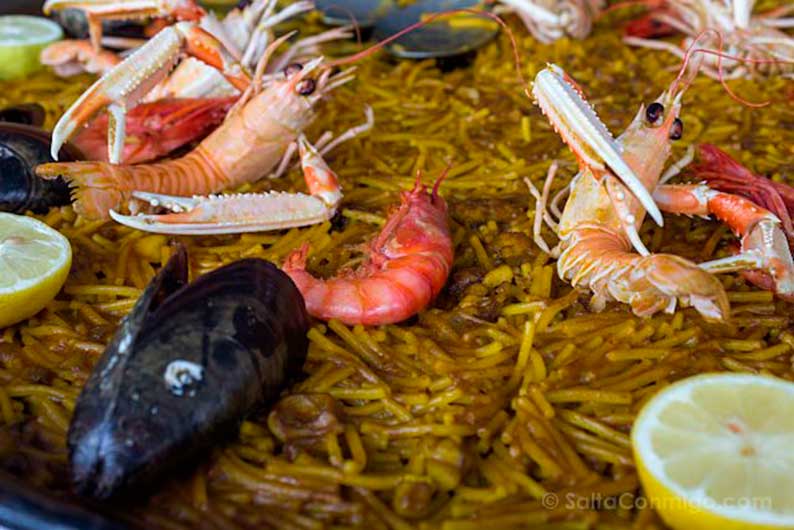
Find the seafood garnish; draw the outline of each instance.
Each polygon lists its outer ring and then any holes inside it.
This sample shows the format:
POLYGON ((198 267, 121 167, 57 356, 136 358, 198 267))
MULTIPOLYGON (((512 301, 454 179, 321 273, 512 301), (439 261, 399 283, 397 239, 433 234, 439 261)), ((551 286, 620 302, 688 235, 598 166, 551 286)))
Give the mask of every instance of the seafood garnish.
POLYGON ((559 69, 553 66, 538 74, 534 91, 542 108, 579 160, 580 171, 570 185, 570 197, 557 223, 546 210, 547 195, 556 168, 552 165, 542 194, 527 180, 536 201, 534 236, 539 246, 558 258, 558 274, 575 286, 586 285, 593 291, 593 309, 601 309, 607 301, 614 300, 630 304, 636 315, 649 316, 659 311, 673 312, 678 302, 692 306, 707 320, 725 320, 729 314, 729 303, 722 284, 708 272, 727 272, 745 269, 759 269, 772 278, 775 291, 784 298, 794 294, 794 265, 779 218, 741 197, 712 189, 706 185, 659 185, 665 163, 671 153, 671 142, 683 135, 683 123, 679 118, 682 97, 691 80, 681 81, 686 60, 680 74, 660 97, 646 107, 642 106, 631 124, 616 141, 619 155, 637 178, 640 188, 653 190, 654 207, 670 213, 706 216, 712 214, 742 236, 742 251, 739 255, 698 265, 674 255, 649 253, 639 237, 638 229, 643 219, 645 202, 637 202, 635 187, 623 185, 610 170, 590 162, 593 154, 603 157, 604 149, 590 140, 590 129, 571 121, 577 117, 570 109, 587 109, 576 88, 559 69), (540 234, 543 221, 559 235, 560 243, 550 250, 540 234), (566 90, 542 89, 566 85, 566 90), (631 243, 640 255, 629 253, 631 243))
POLYGON ((794 238, 790 209, 794 203, 794 190, 789 185, 771 180, 754 174, 715 146, 704 144, 699 147, 699 163, 689 168, 689 173, 699 179, 703 179, 705 184, 671 188, 685 188, 679 192, 698 199, 679 202, 684 207, 693 210, 686 212, 692 215, 705 215, 705 210, 723 220, 741 237, 741 245, 736 255, 700 264, 704 268, 712 272, 740 271, 746 279, 762 288, 774 291, 776 295, 787 300, 794 300, 794 268, 790 248, 794 238))
POLYGON ((122 62, 113 68, 89 88, 58 121, 52 133, 52 154, 56 161, 58 151, 63 142, 75 135, 81 127, 107 106, 109 122, 108 131, 108 159, 114 163, 120 163, 125 141, 125 123, 127 109, 132 107, 153 87, 167 76, 183 52, 198 58, 221 71, 228 81, 240 89, 245 89, 251 80, 238 63, 215 37, 190 22, 180 22, 172 26, 166 27, 122 62))
MULTIPOLYGON (((42 163, 51 162, 49 133, 33 126, 5 122, 0 124, 0 211, 20 213, 30 210, 36 213, 46 213, 50 207, 68 205, 71 201, 69 188, 65 181, 56 175, 54 180, 45 180, 36 175, 35 168, 42 163)), ((67 144, 62 147, 61 156, 68 160, 78 160, 84 157, 72 144, 67 144)))
POLYGON ((660 227, 663 223, 661 212, 654 202, 649 192, 631 168, 624 160, 621 153, 623 146, 615 141, 610 133, 591 107, 583 98, 575 86, 568 82, 567 75, 559 66, 551 64, 537 74, 532 90, 537 103, 583 164, 603 172, 605 162, 614 173, 628 188, 660 227))
POLYGON ((40 57, 41 63, 52 68, 56 75, 63 77, 68 77, 80 74, 84 72, 103 75, 112 69, 121 62, 121 58, 116 54, 107 50, 95 50, 89 41, 72 39, 56 42, 42 50, 40 57))
POLYGON ((142 19, 152 17, 166 17, 186 21, 197 21, 205 15, 205 11, 192 0, 136 0, 132 1, 118 0, 47 0, 42 9, 45 14, 66 9, 77 9, 83 12, 87 19, 91 46, 96 50, 100 50, 102 38, 102 20, 123 20, 142 19))
POLYGON ((289 380, 299 375, 307 352, 308 317, 302 296, 288 276, 270 263, 257 259, 241 260, 215 270, 188 284, 188 257, 181 246, 147 288, 121 326, 95 368, 77 402, 68 436, 72 482, 80 494, 102 499, 144 483, 151 482, 235 432, 235 426, 257 407, 273 402, 289 380))
POLYGON ((400 206, 391 213, 382 230, 365 248, 366 260, 356 268, 339 271, 336 277, 327 280, 316 278, 305 269, 309 249, 308 245, 288 256, 283 267, 303 293, 310 315, 324 320, 337 319, 347 324, 379 325, 400 322, 423 310, 438 294, 446 282, 453 263, 454 248, 449 229, 446 201, 437 193, 443 174, 437 181, 430 194, 418 178, 413 190, 402 192, 400 206))

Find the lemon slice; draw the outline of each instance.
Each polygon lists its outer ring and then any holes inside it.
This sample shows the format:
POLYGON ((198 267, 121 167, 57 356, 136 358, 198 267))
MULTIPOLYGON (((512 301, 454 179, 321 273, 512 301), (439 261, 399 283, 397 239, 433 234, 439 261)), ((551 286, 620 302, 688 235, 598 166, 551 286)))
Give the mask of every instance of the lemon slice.
POLYGON ((727 374, 709 374, 686 379, 667 388, 652 398, 642 410, 633 426, 632 441, 640 478, 651 504, 668 525, 681 530, 727 530, 794 529, 794 383, 766 376, 727 374))
POLYGON ((70 244, 64 236, 47 225, 33 218, 5 213, 0 213, 0 329, 21 321, 35 314, 56 296, 65 281, 70 269, 72 256, 70 244))
POLYGON ((64 33, 58 24, 48 19, 40 17, 17 15, 0 16, 0 79, 13 79, 26 76, 41 68, 39 57, 42 50, 48 45, 62 38, 64 33))

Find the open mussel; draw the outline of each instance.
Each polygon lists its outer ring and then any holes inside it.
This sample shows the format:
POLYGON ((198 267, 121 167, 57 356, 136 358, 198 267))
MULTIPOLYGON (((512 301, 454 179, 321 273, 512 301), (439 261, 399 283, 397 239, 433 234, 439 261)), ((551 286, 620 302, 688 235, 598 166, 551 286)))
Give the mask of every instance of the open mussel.
MULTIPOLYGON (((33 126, 2 122, 0 126, 0 211, 16 213, 22 213, 28 210, 38 213, 44 213, 51 207, 68 205, 70 201, 70 191, 66 182, 61 179, 45 180, 35 174, 36 165, 55 161, 50 156, 50 136, 48 132, 33 126)), ((74 161, 84 159, 78 150, 69 144, 60 151, 60 159, 64 161, 74 161)))
POLYGON ((236 426, 252 411, 273 401, 292 379, 300 373, 307 351, 308 318, 303 297, 287 275, 271 263, 258 259, 241 260, 218 269, 188 284, 187 254, 182 246, 177 251, 144 292, 101 357, 78 400, 68 435, 72 482, 77 492, 100 500, 154 480, 200 454, 226 436, 236 432, 236 426))

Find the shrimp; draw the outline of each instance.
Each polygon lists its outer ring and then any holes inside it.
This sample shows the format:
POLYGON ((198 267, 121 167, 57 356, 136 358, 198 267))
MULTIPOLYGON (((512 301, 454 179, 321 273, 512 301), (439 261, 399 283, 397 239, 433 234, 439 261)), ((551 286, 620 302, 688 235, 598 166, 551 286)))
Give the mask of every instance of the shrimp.
POLYGON ((287 257, 283 269, 293 280, 304 297, 310 315, 323 320, 337 319, 347 324, 379 325, 400 322, 426 308, 438 294, 447 280, 453 261, 454 249, 448 222, 446 201, 437 193, 443 174, 436 182, 430 194, 418 179, 412 191, 402 192, 400 206, 390 215, 381 232, 366 247, 367 259, 355 269, 341 270, 336 277, 327 280, 316 278, 305 269, 309 246, 305 245, 287 257))

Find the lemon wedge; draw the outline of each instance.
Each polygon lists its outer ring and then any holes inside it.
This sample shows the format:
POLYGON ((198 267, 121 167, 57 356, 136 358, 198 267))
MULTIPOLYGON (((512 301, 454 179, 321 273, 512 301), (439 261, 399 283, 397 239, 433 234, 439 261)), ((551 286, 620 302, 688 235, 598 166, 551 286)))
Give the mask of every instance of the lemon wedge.
POLYGON ((652 398, 641 411, 632 429, 632 442, 640 479, 651 505, 668 525, 680 530, 727 530, 794 529, 794 383, 766 376, 730 374, 707 374, 686 379, 665 389, 652 398))
POLYGON ((20 15, 0 16, 0 78, 5 80, 19 78, 29 75, 42 67, 39 58, 41 51, 48 45, 62 38, 64 33, 58 24, 46 18, 20 15))
POLYGON ((65 281, 70 269, 72 254, 69 242, 64 236, 44 223, 33 218, 5 213, 0 213, 0 329, 19 322, 37 313, 56 296, 65 281))

